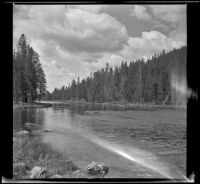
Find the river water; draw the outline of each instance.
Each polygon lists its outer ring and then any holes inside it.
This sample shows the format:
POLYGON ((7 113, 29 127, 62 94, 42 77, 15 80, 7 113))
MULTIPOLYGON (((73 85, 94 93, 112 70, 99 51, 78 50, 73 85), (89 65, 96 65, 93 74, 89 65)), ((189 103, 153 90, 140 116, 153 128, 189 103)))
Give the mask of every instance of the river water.
POLYGON ((156 108, 136 109, 126 109, 110 107, 104 110, 101 106, 91 105, 61 105, 57 106, 42 108, 35 108, 13 109, 13 127, 15 130, 22 129, 28 129, 34 131, 39 131, 43 142, 52 146, 52 148, 64 154, 76 163, 80 168, 84 169, 87 165, 93 161, 97 161, 106 163, 110 169, 106 177, 111 178, 181 178, 186 175, 186 109, 160 109, 156 108), (49 129, 53 131, 46 133, 40 131, 44 129, 49 129))

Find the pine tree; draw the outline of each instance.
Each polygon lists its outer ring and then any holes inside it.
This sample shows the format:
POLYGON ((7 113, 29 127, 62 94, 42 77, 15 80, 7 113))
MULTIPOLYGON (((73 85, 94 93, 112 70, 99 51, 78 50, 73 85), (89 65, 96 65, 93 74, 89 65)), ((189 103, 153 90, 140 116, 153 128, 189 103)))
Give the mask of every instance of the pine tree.
POLYGON ((44 71, 43 71, 39 60, 39 56, 28 43, 26 38, 24 34, 22 34, 19 39, 17 44, 17 48, 18 49, 14 50, 13 57, 13 96, 15 101, 31 102, 35 102, 36 98, 40 100, 42 96, 45 92, 46 86, 46 81, 44 71))
POLYGON ((38 91, 37 91, 38 93, 37 94, 39 102, 44 94, 45 94, 46 90, 46 83, 45 74, 41 67, 40 63, 37 67, 37 85, 38 91))

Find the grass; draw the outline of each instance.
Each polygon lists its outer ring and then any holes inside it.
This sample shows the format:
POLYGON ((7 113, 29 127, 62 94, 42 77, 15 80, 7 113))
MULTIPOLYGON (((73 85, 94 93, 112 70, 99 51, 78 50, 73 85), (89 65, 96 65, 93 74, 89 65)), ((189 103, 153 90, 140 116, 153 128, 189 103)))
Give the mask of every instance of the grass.
POLYGON ((25 172, 23 169, 14 169, 14 178, 29 178, 30 173, 26 172, 29 171, 35 166, 45 167, 46 168, 48 172, 48 176, 56 175, 56 174, 67 177, 71 177, 73 172, 77 170, 78 168, 75 164, 60 153, 55 151, 48 145, 42 142, 41 141, 40 137, 32 136, 19 136, 15 135, 15 139, 13 143, 13 164, 20 163, 24 163, 26 166, 25 172))

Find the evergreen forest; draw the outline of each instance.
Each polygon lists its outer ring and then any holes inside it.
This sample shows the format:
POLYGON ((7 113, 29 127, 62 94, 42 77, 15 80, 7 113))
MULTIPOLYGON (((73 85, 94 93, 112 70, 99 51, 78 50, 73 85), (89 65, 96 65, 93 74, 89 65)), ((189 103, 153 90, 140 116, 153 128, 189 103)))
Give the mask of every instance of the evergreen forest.
POLYGON ((109 66, 109 60, 105 67, 98 70, 92 73, 88 77, 83 79, 80 82, 80 78, 74 79, 72 80, 71 84, 63 86, 60 88, 55 88, 51 94, 48 90, 42 100, 63 100, 65 101, 70 100, 75 101, 98 102, 112 102, 117 101, 139 103, 148 103, 163 104, 163 102, 170 103, 174 103, 172 99, 171 78, 172 72, 174 72, 180 77, 186 77, 186 68, 187 52, 187 48, 188 47, 184 46, 179 49, 174 49, 166 53, 165 50, 158 54, 153 56, 146 61, 143 59, 139 59, 131 61, 128 65, 126 61, 122 61, 120 66, 113 68, 109 66))

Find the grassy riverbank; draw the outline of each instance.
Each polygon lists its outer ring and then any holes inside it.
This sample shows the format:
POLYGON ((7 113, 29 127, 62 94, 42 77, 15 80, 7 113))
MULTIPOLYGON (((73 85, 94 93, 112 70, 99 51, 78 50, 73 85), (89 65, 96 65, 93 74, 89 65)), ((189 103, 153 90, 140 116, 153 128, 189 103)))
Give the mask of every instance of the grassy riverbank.
POLYGON ((34 136, 29 134, 27 135, 18 135, 15 131, 13 139, 13 176, 15 179, 26 178, 30 178, 31 173, 30 172, 33 167, 37 166, 46 168, 47 173, 46 177, 51 177, 57 175, 61 176, 64 178, 74 178, 74 171, 78 170, 78 167, 71 161, 63 155, 61 153, 57 152, 54 150, 48 145, 44 143, 42 143, 39 136, 34 136))

